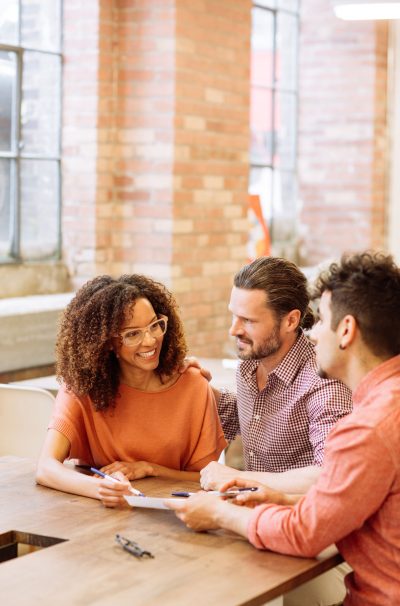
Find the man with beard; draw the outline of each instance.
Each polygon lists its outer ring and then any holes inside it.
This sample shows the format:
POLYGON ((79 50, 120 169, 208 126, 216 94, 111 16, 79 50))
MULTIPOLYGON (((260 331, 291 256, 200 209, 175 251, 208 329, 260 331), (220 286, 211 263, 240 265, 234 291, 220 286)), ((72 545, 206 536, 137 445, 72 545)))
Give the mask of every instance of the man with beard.
MULTIPOLYGON (((251 507, 239 507, 212 495, 202 494, 190 498, 184 503, 169 505, 188 526, 196 530, 223 528, 245 536, 256 548, 311 558, 333 542, 353 570, 346 578, 345 606, 391 606, 399 603, 400 589, 399 563, 400 557, 400 270, 391 256, 380 253, 363 253, 343 257, 340 263, 331 264, 329 270, 321 275, 317 283, 317 293, 320 297, 320 319, 312 334, 316 344, 316 355, 321 375, 340 379, 353 391, 354 411, 335 425, 327 439, 324 466, 316 484, 293 505, 294 497, 259 485, 257 491, 235 499, 251 507)), ((224 491, 233 486, 246 487, 254 483, 237 477, 221 487, 224 491)), ((310 605, 311 601, 306 594, 298 603, 310 605)))
POLYGON ((245 468, 244 472, 213 462, 201 470, 201 486, 206 489, 216 489, 233 477, 253 478, 277 489, 295 493, 304 493, 317 478, 323 461, 325 438, 337 420, 351 411, 351 393, 344 384, 336 380, 326 380, 318 376, 314 348, 302 329, 310 329, 315 320, 311 310, 306 278, 296 265, 282 258, 261 257, 241 269, 235 276, 229 306, 232 317, 231 335, 236 338, 238 357, 242 360, 237 369, 237 394, 215 390, 220 418, 226 439, 230 441, 240 434, 242 439, 245 468))

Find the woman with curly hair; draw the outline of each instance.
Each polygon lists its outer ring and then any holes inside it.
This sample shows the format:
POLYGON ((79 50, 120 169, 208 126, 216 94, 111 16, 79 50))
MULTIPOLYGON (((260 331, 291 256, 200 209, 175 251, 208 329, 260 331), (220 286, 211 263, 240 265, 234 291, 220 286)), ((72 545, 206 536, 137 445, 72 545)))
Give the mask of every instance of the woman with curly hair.
POLYGON ((107 506, 117 506, 129 490, 129 481, 149 476, 194 480, 198 480, 200 469, 219 456, 226 444, 219 421, 212 389, 197 369, 189 368, 184 374, 179 372, 187 350, 182 326, 173 296, 163 285, 142 275, 134 274, 119 277, 100 276, 84 285, 67 307, 61 325, 56 346, 57 376, 62 382, 38 465, 36 479, 38 483, 67 492, 100 499, 107 506), (67 458, 79 464, 96 467, 108 474, 113 474, 122 481, 116 483, 94 476, 84 475, 62 464, 67 458))

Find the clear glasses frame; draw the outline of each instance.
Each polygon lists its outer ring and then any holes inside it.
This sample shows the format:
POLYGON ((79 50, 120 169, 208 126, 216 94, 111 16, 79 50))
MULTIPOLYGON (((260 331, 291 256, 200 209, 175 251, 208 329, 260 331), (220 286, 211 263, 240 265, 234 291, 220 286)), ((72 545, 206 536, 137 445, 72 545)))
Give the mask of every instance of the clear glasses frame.
POLYGON ((134 347, 140 345, 144 339, 147 332, 152 338, 157 338, 162 336, 166 333, 168 320, 168 316, 161 315, 159 318, 143 328, 131 328, 124 331, 117 335, 125 346, 130 347, 134 347))

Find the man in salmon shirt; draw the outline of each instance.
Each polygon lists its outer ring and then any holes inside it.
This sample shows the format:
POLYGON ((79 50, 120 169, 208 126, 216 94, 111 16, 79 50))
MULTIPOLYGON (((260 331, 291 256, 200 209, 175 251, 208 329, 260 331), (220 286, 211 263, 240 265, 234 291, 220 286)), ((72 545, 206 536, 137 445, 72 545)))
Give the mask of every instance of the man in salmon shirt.
MULTIPOLYGON (((334 542, 353 570, 345 579, 347 593, 344 606, 392 606, 400 601, 400 306, 400 269, 388 254, 367 252, 342 257, 341 262, 331 264, 327 272, 321 274, 316 284, 316 293, 320 298, 320 320, 313 331, 320 374, 341 380, 353 390, 354 412, 337 422, 326 441, 324 467, 316 483, 304 496, 296 498, 258 484, 258 491, 237 497, 236 504, 211 495, 200 494, 172 507, 182 521, 195 530, 223 528, 245 536, 255 547, 292 555, 312 557, 334 542)), ((221 489, 254 485, 253 481, 237 478, 226 483, 221 489)))

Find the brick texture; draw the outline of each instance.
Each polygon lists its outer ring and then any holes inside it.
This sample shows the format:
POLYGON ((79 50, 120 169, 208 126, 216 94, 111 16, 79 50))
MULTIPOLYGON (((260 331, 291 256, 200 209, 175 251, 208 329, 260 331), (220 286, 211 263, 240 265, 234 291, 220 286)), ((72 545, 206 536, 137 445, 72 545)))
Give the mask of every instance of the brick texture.
POLYGON ((310 265, 347 251, 384 246, 386 186, 386 128, 387 22, 347 22, 335 18, 329 0, 303 0, 300 45, 299 101, 300 99, 298 164, 299 170, 299 192, 302 203, 301 224, 302 241, 300 253, 303 264, 310 265))
POLYGON ((221 356, 229 350, 227 334, 229 323, 227 307, 233 274, 246 260, 247 222, 248 134, 251 1, 243 0, 233 3, 227 0, 112 0, 87 3, 83 10, 76 0, 65 0, 64 134, 63 139, 64 177, 63 242, 64 256, 76 286, 97 274, 145 273, 163 281, 175 293, 181 308, 192 353, 202 356, 221 356))

